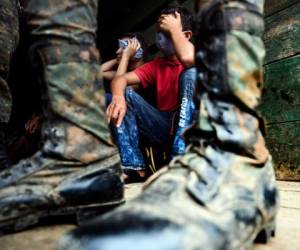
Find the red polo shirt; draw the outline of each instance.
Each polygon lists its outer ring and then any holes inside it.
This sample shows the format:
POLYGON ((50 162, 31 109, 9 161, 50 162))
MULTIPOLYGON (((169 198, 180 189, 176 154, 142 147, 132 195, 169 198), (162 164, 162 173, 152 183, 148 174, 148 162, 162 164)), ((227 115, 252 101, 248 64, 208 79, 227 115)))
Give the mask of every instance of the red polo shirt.
POLYGON ((179 105, 178 88, 179 90, 179 78, 180 74, 183 70, 183 67, 179 60, 172 60, 160 57, 159 57, 143 65, 135 70, 134 71, 140 80, 144 88, 154 84, 156 88, 157 96, 157 108, 161 111, 172 111, 176 109, 179 105))

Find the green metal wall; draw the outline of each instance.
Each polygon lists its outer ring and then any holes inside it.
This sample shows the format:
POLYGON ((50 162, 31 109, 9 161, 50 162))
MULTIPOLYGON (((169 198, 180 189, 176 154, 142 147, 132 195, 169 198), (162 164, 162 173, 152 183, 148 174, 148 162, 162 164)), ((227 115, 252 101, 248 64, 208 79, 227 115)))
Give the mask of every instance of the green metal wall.
POLYGON ((300 0, 266 0, 265 5, 265 21, 266 29, 264 39, 266 47, 265 72, 265 86, 262 103, 261 111, 267 120, 267 142, 275 163, 277 179, 300 180, 300 0))

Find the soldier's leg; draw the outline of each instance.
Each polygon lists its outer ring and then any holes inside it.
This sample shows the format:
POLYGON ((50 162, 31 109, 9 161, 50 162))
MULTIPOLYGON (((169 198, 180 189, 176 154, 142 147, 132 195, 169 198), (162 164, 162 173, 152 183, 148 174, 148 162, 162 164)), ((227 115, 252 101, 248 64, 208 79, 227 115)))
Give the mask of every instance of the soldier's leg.
POLYGON ((63 238, 60 243, 61 249, 71 249, 76 246, 86 250, 95 247, 99 249, 116 249, 119 245, 124 249, 134 249, 138 242, 139 249, 195 249, 199 250, 236 249, 251 249, 256 237, 266 241, 274 232, 274 222, 278 205, 278 195, 270 156, 264 142, 262 122, 255 111, 260 100, 262 84, 261 79, 264 49, 261 37, 263 30, 262 8, 264 1, 257 0, 233 1, 213 0, 201 2, 198 18, 198 37, 196 41, 199 49, 197 53, 199 114, 196 125, 186 133, 189 145, 185 154, 172 162, 168 168, 163 169, 146 184, 144 191, 139 197, 91 224, 76 230, 63 238))
POLYGON ((21 229, 37 222, 40 217, 61 213, 74 213, 81 214, 82 208, 123 203, 123 184, 117 149, 111 142, 110 133, 104 115, 104 94, 101 77, 99 73, 99 55, 95 46, 98 0, 29 0, 25 10, 34 43, 31 49, 32 62, 35 67, 35 72, 41 84, 44 109, 45 123, 42 130, 43 146, 36 154, 0 174, 0 230, 16 230, 21 229))
POLYGON ((7 82, 11 58, 13 53, 16 48, 18 42, 19 30, 18 9, 17 4, 17 0, 2 0, 0 3, 0 169, 8 167, 10 164, 7 154, 5 146, 5 129, 10 117, 12 106, 12 99, 10 91, 7 82))

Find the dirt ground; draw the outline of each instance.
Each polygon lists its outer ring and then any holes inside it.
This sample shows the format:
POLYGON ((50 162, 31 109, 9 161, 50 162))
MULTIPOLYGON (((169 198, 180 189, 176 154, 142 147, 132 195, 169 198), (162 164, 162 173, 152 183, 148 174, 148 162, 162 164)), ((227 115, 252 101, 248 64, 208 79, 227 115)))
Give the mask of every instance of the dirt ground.
MULTIPOLYGON (((280 190, 281 200, 280 209, 277 221, 276 237, 267 245, 255 245, 254 250, 296 250, 300 249, 300 182, 278 182, 278 186, 280 190)), ((62 234, 75 227, 75 226, 66 221, 54 221, 50 222, 45 222, 44 224, 29 230, 18 233, 0 237, 0 250, 50 250, 55 249, 56 242, 62 234)), ((140 192, 141 184, 134 184, 126 187, 126 195, 127 199, 131 199, 140 192)))

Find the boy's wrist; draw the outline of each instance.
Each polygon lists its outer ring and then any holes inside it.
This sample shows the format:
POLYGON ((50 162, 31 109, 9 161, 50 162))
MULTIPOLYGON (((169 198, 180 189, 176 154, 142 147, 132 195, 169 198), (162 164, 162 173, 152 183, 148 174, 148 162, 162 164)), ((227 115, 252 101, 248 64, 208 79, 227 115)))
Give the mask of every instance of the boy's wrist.
POLYGON ((112 96, 112 100, 116 102, 121 101, 119 100, 124 100, 125 97, 124 94, 116 93, 118 94, 113 94, 112 96))
POLYGON ((129 61, 131 57, 129 54, 125 53, 123 53, 121 59, 122 61, 122 59, 125 60, 129 61))

